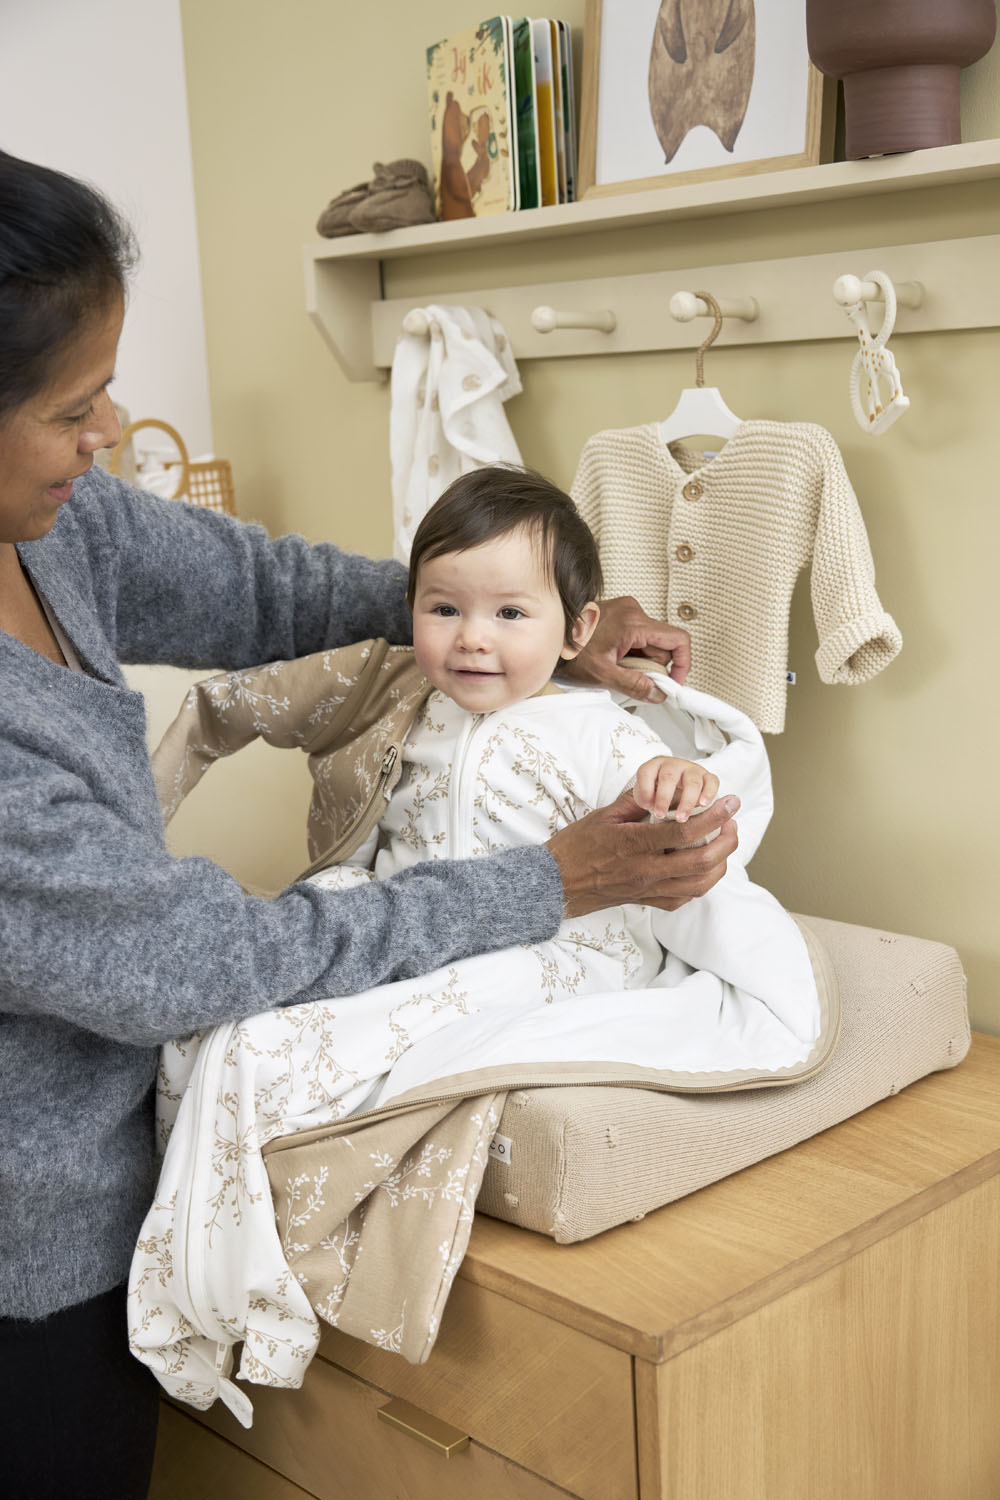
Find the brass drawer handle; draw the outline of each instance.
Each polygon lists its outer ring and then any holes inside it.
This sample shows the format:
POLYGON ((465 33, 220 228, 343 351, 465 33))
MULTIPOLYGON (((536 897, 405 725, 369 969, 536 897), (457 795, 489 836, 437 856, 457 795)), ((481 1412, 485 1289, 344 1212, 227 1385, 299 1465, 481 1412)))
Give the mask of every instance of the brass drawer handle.
POLYGON ((379 1419, 400 1430, 428 1446, 441 1455, 448 1458, 468 1447, 470 1440, 468 1435, 403 1400, 396 1399, 377 1409, 376 1414, 379 1419))

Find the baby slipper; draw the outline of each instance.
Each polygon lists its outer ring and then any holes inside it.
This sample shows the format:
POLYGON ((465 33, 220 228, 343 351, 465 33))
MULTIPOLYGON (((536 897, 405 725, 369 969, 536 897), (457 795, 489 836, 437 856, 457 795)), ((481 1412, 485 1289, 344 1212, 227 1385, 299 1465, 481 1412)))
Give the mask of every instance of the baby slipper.
POLYGON ((376 162, 373 167, 374 177, 369 189, 370 195, 377 193, 415 186, 430 187, 426 169, 421 161, 412 159, 399 159, 387 164, 376 162))
POLYGON ((422 162, 409 159, 400 159, 388 164, 374 163, 374 179, 365 197, 349 210, 349 221, 353 229, 360 232, 379 232, 414 224, 432 222, 436 219, 427 171, 422 162))
POLYGON ((335 237, 360 232, 357 228, 351 224, 349 214, 366 198, 371 184, 361 183, 342 192, 329 203, 317 221, 316 230, 322 237, 335 237))

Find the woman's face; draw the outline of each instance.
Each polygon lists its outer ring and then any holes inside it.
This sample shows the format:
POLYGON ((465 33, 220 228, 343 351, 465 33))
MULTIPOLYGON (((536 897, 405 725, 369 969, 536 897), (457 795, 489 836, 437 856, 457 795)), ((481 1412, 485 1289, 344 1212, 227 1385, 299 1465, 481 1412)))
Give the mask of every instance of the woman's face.
POLYGON ((34 540, 44 536, 54 524, 59 510, 72 496, 74 481, 92 468, 94 451, 117 444, 122 433, 107 390, 113 374, 123 318, 123 299, 116 295, 106 312, 95 316, 64 349, 50 384, 0 420, 0 543, 34 540))

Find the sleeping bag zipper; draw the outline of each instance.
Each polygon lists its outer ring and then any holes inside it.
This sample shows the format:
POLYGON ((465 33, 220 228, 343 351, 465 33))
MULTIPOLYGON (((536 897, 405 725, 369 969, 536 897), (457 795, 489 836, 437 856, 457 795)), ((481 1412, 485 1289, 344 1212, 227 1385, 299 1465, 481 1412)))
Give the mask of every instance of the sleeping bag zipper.
POLYGON ((383 753, 376 783, 365 805, 349 829, 302 872, 296 876, 296 880, 304 880, 323 869, 342 863, 360 847, 384 814, 388 799, 393 773, 396 769, 400 754, 400 745, 390 744, 383 753))
POLYGON ((220 1023, 202 1043, 188 1092, 192 1116, 188 1129, 192 1167, 184 1176, 184 1189, 178 1194, 173 1252, 173 1271, 178 1287, 186 1294, 197 1328, 220 1345, 216 1359, 216 1367, 220 1372, 225 1355, 233 1341, 212 1307, 206 1280, 204 1242, 207 1231, 201 1220, 207 1194, 203 1187, 203 1177, 210 1168, 210 1152, 199 1149, 203 1132, 214 1127, 214 1111, 218 1090, 220 1069, 235 1030, 235 1023, 220 1023))
POLYGON ((486 717, 482 713, 472 714, 467 724, 463 726, 455 749, 450 780, 448 821, 449 827, 448 857, 454 859, 468 858, 472 853, 471 826, 472 813, 470 785, 470 777, 467 770, 470 751, 477 732, 486 717))

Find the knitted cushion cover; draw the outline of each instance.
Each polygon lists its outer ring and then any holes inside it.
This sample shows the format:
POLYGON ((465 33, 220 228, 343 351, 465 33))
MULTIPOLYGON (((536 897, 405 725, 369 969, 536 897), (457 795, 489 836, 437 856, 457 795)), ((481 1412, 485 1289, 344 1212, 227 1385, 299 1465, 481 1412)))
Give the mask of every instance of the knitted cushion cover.
POLYGON ((833 963, 841 993, 841 1033, 831 1061, 813 1077, 787 1087, 714 1094, 668 1094, 630 1088, 574 1087, 514 1091, 508 1096, 497 1133, 509 1142, 503 1159, 490 1159, 477 1202, 478 1210, 568 1243, 585 1239, 663 1205, 808 1138, 936 1070, 952 1067, 966 1055, 970 1042, 963 971, 956 951, 941 943, 810 917, 799 919, 819 937, 833 963))

